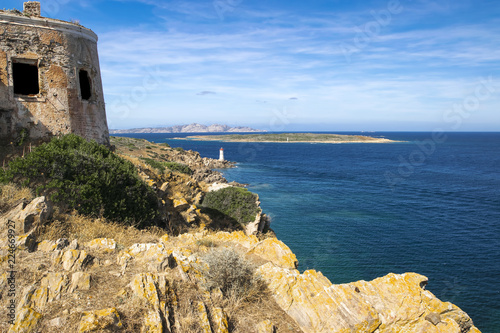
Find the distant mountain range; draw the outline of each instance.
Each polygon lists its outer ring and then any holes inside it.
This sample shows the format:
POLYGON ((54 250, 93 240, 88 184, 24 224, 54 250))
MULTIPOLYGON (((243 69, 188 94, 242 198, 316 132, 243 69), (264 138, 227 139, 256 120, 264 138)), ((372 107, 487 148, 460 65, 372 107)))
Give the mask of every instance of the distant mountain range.
POLYGON ((110 134, 142 133, 204 133, 243 132, 267 132, 263 130, 254 129, 249 127, 231 127, 227 125, 214 124, 209 126, 194 123, 187 125, 180 125, 169 127, 147 128, 138 128, 118 130, 110 130, 110 134))

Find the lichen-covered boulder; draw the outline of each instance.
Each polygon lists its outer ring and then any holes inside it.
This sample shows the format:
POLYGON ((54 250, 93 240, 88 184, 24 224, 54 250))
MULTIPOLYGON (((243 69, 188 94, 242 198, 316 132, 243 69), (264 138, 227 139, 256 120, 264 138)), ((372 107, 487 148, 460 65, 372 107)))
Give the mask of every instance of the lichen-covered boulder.
POLYGON ((54 266, 61 265, 65 271, 76 271, 84 269, 91 264, 94 258, 85 251, 83 250, 77 250, 69 249, 65 251, 58 251, 54 252, 53 258, 53 262, 54 266))
POLYGON ((118 311, 114 308, 107 308, 109 309, 98 310, 86 312, 83 312, 83 316, 80 322, 79 327, 79 332, 83 333, 104 330, 114 330, 122 328, 123 325, 120 319, 118 311))
POLYGON ((267 238, 254 246, 248 253, 257 255, 266 260, 270 261, 277 266, 284 268, 289 268, 293 269, 298 267, 298 261, 295 255, 290 249, 287 245, 280 241, 275 238, 267 238))
POLYGON ((91 282, 91 276, 89 273, 85 272, 76 272, 72 274, 71 283, 71 284, 69 288, 69 292, 73 292, 77 290, 90 290, 91 282))
POLYGON ((261 266, 257 271, 268 284, 278 305, 289 315, 294 319, 305 333, 338 332, 373 332, 381 323, 375 310, 360 296, 345 287, 333 288, 331 282, 319 272, 309 270, 301 274, 295 269, 290 270, 274 266, 271 262, 261 266))
POLYGON ((97 238, 85 244, 87 246, 92 250, 106 252, 112 252, 116 249, 117 245, 116 241, 112 239, 104 238, 97 238))
POLYGON ((424 288, 427 282, 427 278, 416 273, 390 274, 372 281, 359 281, 347 284, 334 285, 319 272, 310 269, 301 274, 296 270, 277 267, 270 262, 258 268, 258 272, 268 284, 278 305, 297 322, 305 333, 366 332, 388 333, 399 332, 416 332, 451 333, 478 332, 467 314, 451 303, 442 302, 424 288))
POLYGON ((31 308, 22 308, 17 315, 14 324, 9 329, 8 333, 29 333, 34 332, 39 322, 43 316, 38 312, 31 308))
POLYGON ((21 233, 27 233, 31 230, 33 226, 44 223, 49 219, 53 212, 53 204, 44 196, 33 199, 24 209, 22 204, 16 207, 12 212, 7 218, 16 222, 16 229, 21 233), (23 208, 22 210, 19 208, 23 208))

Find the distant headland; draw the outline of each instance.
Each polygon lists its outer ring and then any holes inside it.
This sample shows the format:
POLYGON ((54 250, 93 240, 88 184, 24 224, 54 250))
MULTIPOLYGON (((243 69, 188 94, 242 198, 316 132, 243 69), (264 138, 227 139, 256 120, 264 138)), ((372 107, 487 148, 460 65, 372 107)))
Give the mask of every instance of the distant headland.
POLYGON ((181 139, 187 139, 205 141, 243 142, 264 142, 297 143, 386 143, 399 142, 383 138, 378 138, 366 136, 356 135, 322 134, 324 133, 281 133, 277 134, 273 133, 265 133, 263 134, 236 134, 224 135, 190 136, 181 139))
POLYGON ((266 132, 265 130, 261 130, 255 129, 248 127, 231 127, 227 125, 213 124, 208 126, 196 123, 194 123, 187 125, 180 125, 169 127, 143 128, 139 128, 116 130, 110 130, 110 134, 116 134, 139 133, 221 133, 230 132, 234 133, 237 132, 241 133, 262 132, 266 132))

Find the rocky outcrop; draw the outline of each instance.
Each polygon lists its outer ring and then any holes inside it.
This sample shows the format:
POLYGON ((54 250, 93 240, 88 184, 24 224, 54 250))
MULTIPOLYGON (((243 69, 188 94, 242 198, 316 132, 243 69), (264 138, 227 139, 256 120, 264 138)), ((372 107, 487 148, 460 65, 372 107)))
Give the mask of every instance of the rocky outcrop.
MULTIPOLYGON (((49 331, 63 327, 69 332, 119 331, 168 332, 173 333, 186 331, 185 308, 190 310, 190 327, 197 327, 196 331, 211 333, 229 333, 231 328, 226 308, 215 302, 220 292, 206 289, 203 256, 210 249, 202 244, 219 247, 238 248, 239 252, 255 258, 267 250, 277 252, 268 258, 260 258, 261 262, 273 262, 283 267, 289 266, 290 258, 295 258, 286 245, 274 239, 258 240, 256 236, 247 236, 241 231, 232 233, 226 232, 211 233, 204 231, 172 237, 166 234, 153 243, 140 243, 124 248, 113 239, 100 238, 77 246, 67 240, 49 241, 38 241, 34 252, 20 251, 18 266, 26 273, 16 281, 16 287, 23 290, 16 299, 16 317, 13 325, 6 326, 4 322, 0 324, 0 330, 12 332, 28 332, 49 331), (31 275, 40 275, 40 278, 28 279, 31 275), (35 260, 38 265, 25 265, 35 260), (184 290, 193 288, 188 296, 184 290), (47 267, 46 273, 39 270, 47 267)), ((279 324, 263 317, 255 325, 259 332, 274 332, 275 325, 279 324)), ((1 302, 6 301, 7 273, 0 278, 1 302)), ((292 320, 283 312, 277 316, 285 322, 292 320)), ((284 328, 282 332, 300 332, 284 328)))
POLYGON ((280 241, 275 238, 268 238, 253 246, 248 252, 250 254, 254 254, 262 258, 271 262, 277 266, 284 268, 297 268, 298 264, 297 258, 287 245, 280 241))
POLYGON ((53 212, 53 204, 44 196, 36 198, 27 204, 24 202, 19 203, 15 208, 0 218, 2 222, 2 227, 4 227, 5 221, 10 220, 16 223, 16 232, 20 234, 23 233, 27 233, 36 225, 40 225, 46 222, 51 216, 53 212))
MULTIPOLYGON (((213 233, 204 230, 173 237, 165 234, 155 242, 137 244, 124 248, 111 239, 101 238, 79 245, 66 239, 38 242, 34 252, 20 251, 20 263, 37 261, 37 266, 22 267, 26 276, 41 274, 40 278, 29 280, 19 279, 17 283, 22 292, 16 300, 16 317, 13 325, 6 326, 0 323, 0 329, 11 332, 28 332, 47 331, 63 327, 69 331, 88 332, 103 331, 183 332, 188 325, 194 325, 197 332, 231 332, 230 318, 222 303, 214 303, 220 293, 206 288, 203 255, 213 247, 224 247, 237 249, 258 266, 257 273, 268 286, 273 304, 283 312, 278 316, 282 323, 259 317, 251 330, 235 330, 245 332, 293 332, 317 333, 326 332, 426 332, 475 333, 479 332, 468 315, 451 303, 442 302, 424 288, 428 278, 414 273, 392 274, 370 281, 359 281, 347 284, 334 285, 319 272, 310 269, 302 273, 295 269, 298 260, 287 246, 275 238, 260 240, 254 235, 246 235, 243 231, 213 233), (47 272, 39 272, 40 267, 51 267, 47 272), (282 322, 287 323, 298 329, 291 329, 282 322), (190 319, 186 323, 186 314, 190 319)), ((0 277, 2 301, 6 300, 7 274, 0 277)))
POLYGON ((428 278, 414 273, 392 274, 370 281, 359 281, 348 284, 334 285, 319 272, 308 270, 301 274, 297 270, 278 267, 270 262, 259 268, 259 272, 268 284, 276 301, 286 313, 292 317, 305 333, 336 332, 448 332, 452 333, 478 332, 468 315, 451 303, 442 302, 424 288, 428 278))

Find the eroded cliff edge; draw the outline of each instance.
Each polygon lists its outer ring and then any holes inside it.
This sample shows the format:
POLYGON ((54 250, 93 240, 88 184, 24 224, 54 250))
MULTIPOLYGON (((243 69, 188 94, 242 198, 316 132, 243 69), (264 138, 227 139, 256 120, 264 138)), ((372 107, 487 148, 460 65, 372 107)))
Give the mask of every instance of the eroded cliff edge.
POLYGON ((0 261, 3 273, 0 278, 1 303, 6 315, 0 322, 0 330, 14 332, 43 332, 63 329, 68 332, 116 331, 131 332, 441 332, 479 332, 468 315, 451 303, 442 302, 424 288, 428 278, 414 273, 390 274, 372 281, 360 281, 335 286, 319 272, 310 270, 300 273, 297 269, 297 259, 288 247, 269 233, 247 234, 227 221, 215 220, 199 208, 200 202, 207 191, 227 186, 224 177, 211 169, 227 166, 218 161, 202 158, 196 153, 154 144, 141 140, 121 139, 116 151, 134 163, 140 172, 141 177, 153 187, 164 202, 162 208, 169 219, 172 231, 153 228, 141 230, 59 211, 45 198, 34 198, 33 194, 19 188, 7 187, 2 188, 0 261), (236 253, 251 265, 259 282, 240 299, 221 287, 214 288, 209 282, 210 276, 208 255, 214 251, 236 253), (173 171, 158 172, 147 159, 176 161, 190 167, 192 174, 173 171), (8 250, 8 221, 13 221, 16 227, 15 281, 10 274, 8 250), (16 292, 14 325, 8 325, 9 291, 13 286, 16 292))

